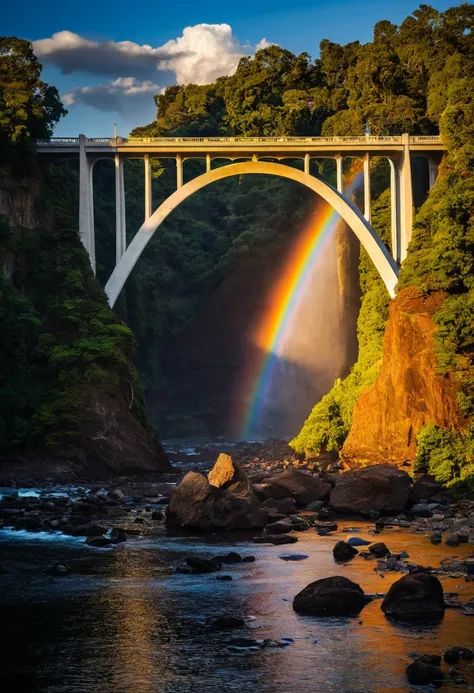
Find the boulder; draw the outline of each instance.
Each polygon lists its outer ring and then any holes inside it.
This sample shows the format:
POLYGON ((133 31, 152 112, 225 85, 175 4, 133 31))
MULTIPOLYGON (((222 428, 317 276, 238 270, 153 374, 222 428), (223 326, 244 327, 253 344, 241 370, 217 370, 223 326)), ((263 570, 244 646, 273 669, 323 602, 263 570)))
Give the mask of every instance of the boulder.
POLYGON ((254 543, 270 543, 276 545, 295 543, 299 540, 295 535, 282 534, 276 535, 265 534, 260 537, 253 538, 254 543))
POLYGON ((263 507, 285 515, 288 515, 292 513, 296 510, 296 503, 294 499, 290 497, 288 497, 280 500, 268 499, 263 502, 263 507))
POLYGON ((90 545, 90 546, 102 548, 110 546, 113 542, 108 538, 104 536, 90 536, 85 539, 86 544, 90 545))
POLYGON ((352 546, 361 546, 370 545, 371 543, 370 541, 363 539, 359 537, 352 537, 348 539, 348 543, 352 546))
POLYGON ((250 489, 248 482, 242 479, 227 489, 214 486, 210 484, 204 475, 196 472, 189 472, 176 487, 172 494, 166 510, 166 526, 171 527, 192 527, 204 530, 220 529, 227 530, 258 528, 264 527, 267 523, 267 513, 258 499, 250 489))
POLYGON ((382 464, 346 472, 340 475, 330 495, 330 503, 337 512, 351 512, 369 516, 370 511, 376 511, 382 513, 398 513, 403 510, 408 500, 410 492, 410 477, 406 472, 390 465, 382 464))
POLYGON ((187 565, 196 573, 201 573, 199 574, 217 572, 221 570, 221 564, 216 560, 206 558, 204 557, 195 556, 191 557, 187 557, 186 560, 187 565))
POLYGON ((447 546, 455 547, 459 546, 460 542, 460 538, 458 534, 454 533, 449 535, 448 535, 445 542, 447 546))
POLYGON ((336 561, 344 561, 352 559, 356 555, 358 554, 358 550, 349 544, 343 541, 338 541, 335 545, 333 549, 333 556, 336 561))
POLYGON ((268 524, 265 528, 265 532, 269 534, 283 534, 291 532, 293 528, 292 521, 288 518, 287 518, 268 524))
POLYGON ((413 496, 416 502, 417 503, 428 500, 437 495, 443 492, 443 488, 435 479, 432 475, 423 475, 416 480, 413 487, 413 496))
POLYGON ((445 606, 443 588, 437 577, 425 572, 414 572, 404 576, 393 584, 383 601, 381 606, 382 610, 386 615, 399 620, 438 620, 444 616, 445 606))
POLYGON ((425 655, 420 657, 407 667, 406 672, 408 679, 412 685, 427 685, 432 684, 436 687, 440 687, 442 685, 444 678, 444 674, 440 667, 441 657, 437 656, 425 655))
POLYGON ((342 576, 336 576, 315 581, 311 583, 295 596, 293 603, 293 609, 299 613, 320 616, 357 616, 370 599, 364 595, 363 591, 359 585, 342 576))
POLYGON ((418 503, 410 508, 412 514, 418 517, 427 518, 431 518, 434 514, 432 509, 429 506, 429 504, 422 503, 418 503))
POLYGON ((318 501, 322 501, 329 497, 331 489, 331 485, 323 480, 318 476, 311 474, 307 474, 296 469, 290 468, 278 475, 268 479, 266 483, 282 488, 291 494, 298 505, 303 506, 311 502, 318 501))
POLYGON ((292 494, 288 489, 283 487, 276 484, 268 483, 264 483, 260 484, 254 484, 252 488, 257 496, 260 500, 264 501, 268 499, 278 500, 282 500, 286 498, 292 498, 292 494))
POLYGON ((245 473, 232 458, 232 457, 222 452, 218 458, 212 469, 208 475, 208 480, 209 484, 215 487, 229 490, 235 492, 250 491, 250 483, 245 473))
POLYGON ((430 536, 430 540, 432 544, 436 545, 441 543, 442 541, 442 533, 440 532, 435 532, 430 536))
POLYGON ((377 543, 376 543, 369 546, 369 552, 375 556, 381 558, 385 556, 390 553, 390 552, 385 543, 381 542, 377 543))
POLYGON ((224 616, 219 616, 209 619, 209 623, 212 628, 219 630, 226 630, 244 627, 245 623, 243 619, 239 617, 231 615, 222 615, 224 616))
POLYGON ((88 537, 96 536, 100 536, 106 533, 107 528, 103 526, 90 524, 76 526, 71 532, 71 535, 75 537, 85 536, 88 537))

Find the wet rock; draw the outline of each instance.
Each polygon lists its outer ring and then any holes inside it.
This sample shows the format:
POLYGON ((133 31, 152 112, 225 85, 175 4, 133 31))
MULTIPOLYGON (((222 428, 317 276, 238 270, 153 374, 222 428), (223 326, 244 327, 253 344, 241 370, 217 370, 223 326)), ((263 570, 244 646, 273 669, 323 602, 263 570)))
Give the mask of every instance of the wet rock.
POLYGON ((15 528, 20 530, 21 529, 34 532, 35 531, 40 531, 43 529, 43 525, 42 521, 36 518, 32 517, 20 517, 12 519, 12 523, 15 528))
POLYGON ((96 536, 100 536, 106 533, 107 528, 103 526, 90 524, 76 526, 71 532, 71 535, 75 537, 85 536, 88 537, 96 536))
POLYGON ((232 581, 233 579, 231 575, 217 575, 216 578, 216 580, 221 581, 232 581))
POLYGON ((460 539, 458 534, 453 533, 453 534, 448 535, 446 539, 445 544, 452 547, 458 547, 460 543, 460 539))
POLYGON ((282 500, 288 498, 293 498, 291 492, 287 489, 278 485, 269 483, 265 483, 263 484, 254 484, 252 487, 255 493, 260 500, 264 501, 269 499, 278 500, 282 500))
POLYGON ((326 535, 330 533, 338 530, 338 525, 333 522, 315 522, 315 528, 318 534, 322 535, 326 535))
POLYGON ((238 493, 224 488, 218 488, 209 484, 207 480, 201 473, 189 472, 175 488, 166 511, 166 526, 171 527, 195 527, 206 530, 215 529, 222 529, 227 530, 263 527, 267 524, 267 513, 257 498, 249 488, 243 491, 241 485, 238 493))
POLYGON ((286 561, 300 561, 304 560, 308 558, 308 555, 302 554, 284 554, 279 556, 280 559, 286 561))
POLYGON ((444 616, 445 606, 442 586, 438 578, 425 572, 415 572, 404 576, 392 585, 381 606, 382 610, 387 616, 400 620, 437 620, 444 616))
POLYGON ((286 516, 292 513, 296 510, 296 503, 294 499, 290 497, 288 497, 280 500, 268 499, 262 503, 262 507, 269 511, 272 509, 286 516))
POLYGON ((161 521, 165 519, 164 513, 163 512, 158 510, 154 510, 151 514, 151 519, 154 521, 161 521))
POLYGON ((265 532, 269 534, 283 534, 291 532, 293 528, 293 523, 289 518, 285 518, 285 519, 269 524, 265 527, 265 532))
POLYGON ((194 556, 196 557, 186 557, 186 564, 196 573, 204 574, 208 573, 217 572, 221 570, 221 564, 215 560, 202 557, 194 556))
POLYGON ((318 511, 322 510, 324 507, 324 501, 313 501, 305 505, 308 510, 318 511))
POLYGON ((293 603, 294 610, 299 613, 321 616, 357 616, 370 599, 364 595, 363 591, 359 585, 342 576, 336 576, 315 581, 311 583, 295 596, 293 603))
POLYGON ((244 559, 241 555, 236 552, 230 552, 223 555, 218 555, 213 558, 213 560, 219 563, 224 564, 235 564, 242 563, 244 559))
POLYGON ((346 561, 351 559, 358 554, 358 550, 349 544, 343 541, 338 541, 333 548, 333 556, 336 561, 346 561))
POLYGON ((371 466, 357 470, 342 473, 337 479, 335 488, 330 493, 330 503, 337 512, 351 512, 368 515, 371 510, 383 513, 400 513, 405 507, 409 497, 411 480, 406 472, 390 465, 385 464, 371 466))
POLYGON ((416 503, 420 503, 422 501, 431 499, 434 496, 441 494, 443 491, 443 487, 437 482, 433 476, 429 475, 423 475, 414 483, 412 491, 416 503))
POLYGON ((413 515, 418 517, 427 518, 431 518, 433 515, 433 511, 428 504, 420 504, 415 505, 410 509, 413 515))
POLYGON ((352 546, 359 546, 370 545, 371 543, 370 541, 363 539, 359 537, 351 537, 348 539, 348 543, 352 546))
POLYGON ((279 535, 263 535, 259 537, 254 538, 254 543, 270 543, 276 545, 295 543, 299 540, 295 535, 281 534, 279 535))
POLYGON ((230 615, 224 615, 209 619, 209 623, 211 627, 217 630, 225 630, 239 628, 243 627, 245 625, 245 621, 241 618, 236 616, 230 615))
POLYGON ((122 543, 126 541, 127 541, 128 537, 126 532, 118 528, 113 528, 110 533, 110 537, 114 544, 115 543, 122 543))
POLYGON ((385 556, 390 553, 390 552, 385 543, 381 542, 377 543, 376 543, 369 546, 369 552, 375 556, 381 558, 385 556))
POLYGON ((108 538, 104 536, 90 536, 86 538, 85 543, 93 547, 97 547, 102 548, 110 546, 113 542, 108 538))
POLYGON ((474 658, 474 653, 471 649, 463 647, 457 647, 459 646, 451 648, 454 651, 459 652, 460 656, 461 659, 465 661, 472 661, 474 658))
POLYGON ((432 544, 436 545, 441 543, 442 541, 442 533, 440 532, 435 532, 430 536, 430 540, 432 544))
POLYGON ((440 667, 441 659, 439 656, 423 655, 408 666, 406 670, 406 674, 411 684, 418 685, 425 685, 432 684, 436 687, 440 687, 444 680, 444 674, 440 667))
POLYGON ((456 664, 460 661, 461 657, 460 653, 457 649, 453 649, 445 652, 443 656, 444 661, 449 664, 456 664))
POLYGON ((267 483, 277 486, 286 490, 293 496, 297 504, 302 506, 315 501, 323 501, 328 498, 332 487, 318 476, 311 474, 307 474, 294 468, 290 468, 282 473, 267 480, 267 483))
POLYGON ((248 638, 234 638, 227 642, 227 647, 229 650, 256 649, 260 649, 264 644, 264 640, 259 640, 248 638))
POLYGON ((91 511, 91 507, 89 503, 84 501, 79 500, 72 503, 71 510, 72 512, 77 514, 78 513, 89 514, 91 511))
POLYGON ((59 563, 56 563, 51 567, 50 572, 52 575, 60 577, 64 577, 70 574, 71 572, 70 568, 67 565, 59 563))

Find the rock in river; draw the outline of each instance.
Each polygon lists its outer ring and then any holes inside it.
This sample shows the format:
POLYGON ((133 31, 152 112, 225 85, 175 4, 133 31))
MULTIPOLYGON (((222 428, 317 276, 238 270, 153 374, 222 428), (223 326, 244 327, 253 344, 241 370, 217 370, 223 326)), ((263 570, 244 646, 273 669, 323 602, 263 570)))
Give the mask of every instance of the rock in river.
POLYGON ((390 465, 382 464, 346 472, 337 477, 336 484, 330 495, 330 503, 337 512, 352 512, 367 515, 372 510, 384 513, 400 513, 405 507, 409 497, 411 483, 409 475, 404 471, 390 465))
POLYGON ((336 561, 344 561, 352 559, 356 555, 358 554, 358 550, 349 544, 343 541, 338 541, 335 545, 333 549, 333 556, 336 561))
MULTIPOLYGON (((176 487, 173 492, 166 510, 166 526, 171 527, 193 527, 205 530, 218 529, 228 530, 258 528, 265 527, 268 517, 267 512, 251 489, 244 472, 239 470, 238 480, 232 480, 228 488, 224 487, 229 482, 225 480, 223 487, 212 486, 203 474, 190 471, 176 487)), ((222 479, 218 468, 214 474, 216 466, 222 467, 220 457, 210 475, 216 480, 222 479)), ((223 464, 227 467, 229 461, 225 460, 223 464)), ((222 478, 229 477, 230 471, 226 477, 223 473, 222 478)), ((238 466, 232 462, 233 468, 238 466)))
POLYGON ((415 572, 404 576, 393 584, 383 601, 381 606, 382 610, 386 615, 399 620, 437 620, 443 617, 445 608, 443 588, 437 577, 425 572, 415 572))
POLYGON ((321 616, 357 616, 370 599, 364 593, 359 585, 342 576, 336 576, 315 581, 311 583, 295 596, 293 603, 293 607, 298 613, 321 616))
POLYGON ((444 674, 439 666, 441 662, 441 657, 434 655, 424 655, 417 659, 407 667, 406 672, 409 682, 415 685, 425 685, 432 684, 436 687, 440 687, 444 679, 444 674))
POLYGON ((318 476, 313 474, 308 474, 295 469, 289 469, 276 476, 266 479, 266 484, 283 489, 294 498, 297 504, 303 506, 314 501, 321 501, 329 497, 331 489, 331 485, 323 480, 318 476))

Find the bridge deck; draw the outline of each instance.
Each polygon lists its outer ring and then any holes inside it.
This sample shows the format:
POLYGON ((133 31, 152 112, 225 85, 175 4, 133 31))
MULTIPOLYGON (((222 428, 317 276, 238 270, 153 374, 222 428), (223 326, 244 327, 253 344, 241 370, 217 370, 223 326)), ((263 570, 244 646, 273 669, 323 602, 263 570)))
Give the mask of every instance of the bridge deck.
MULTIPOLYGON (((209 154, 213 158, 248 158, 256 154, 260 158, 266 154, 272 158, 294 158, 303 157, 307 153, 314 157, 357 156, 367 152, 375 156, 386 156, 403 151, 402 136, 355 136, 353 137, 207 137, 115 138, 86 138, 85 145, 87 154, 103 156, 118 154, 131 157, 150 154, 165 158, 180 155, 186 158, 201 158, 209 154)), ((79 138, 52 138, 50 141, 37 141, 37 152, 43 154, 79 154, 79 138)), ((443 152, 445 148, 440 136, 411 136, 409 140, 410 149, 413 153, 420 152, 443 152)))

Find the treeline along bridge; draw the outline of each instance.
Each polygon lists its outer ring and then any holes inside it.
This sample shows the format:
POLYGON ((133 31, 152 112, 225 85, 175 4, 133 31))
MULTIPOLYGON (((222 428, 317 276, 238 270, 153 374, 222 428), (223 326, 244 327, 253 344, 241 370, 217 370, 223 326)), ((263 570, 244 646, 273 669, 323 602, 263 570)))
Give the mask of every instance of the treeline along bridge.
POLYGON ((435 183, 438 165, 445 149, 440 136, 402 136, 306 137, 228 137, 88 138, 84 135, 74 138, 57 138, 37 142, 37 151, 40 155, 79 157, 79 229, 81 240, 89 254, 92 266, 95 272, 95 249, 93 183, 93 166, 101 159, 112 159, 115 163, 116 213, 116 266, 105 287, 110 304, 114 304, 126 280, 151 237, 166 216, 191 194, 214 181, 240 174, 264 174, 285 177, 307 186, 332 205, 357 236, 377 268, 389 292, 393 297, 400 265, 406 256, 412 232, 413 205, 411 160, 413 156, 426 158, 429 166, 429 188, 435 183), (386 157, 390 164, 391 210, 391 253, 371 225, 370 213, 371 197, 370 162, 371 157, 386 157), (125 193, 123 166, 126 159, 144 159, 144 222, 127 248, 126 241, 125 193), (152 206, 151 159, 171 159, 176 161, 176 191, 153 212, 152 206), (364 214, 344 195, 343 174, 343 161, 346 156, 363 158, 364 184, 364 214), (311 159, 331 158, 336 161, 337 184, 335 188, 310 174, 311 159), (183 162, 189 159, 205 159, 206 172, 183 185, 183 162), (302 170, 280 163, 285 160, 301 159, 304 163, 302 170), (228 165, 212 168, 212 162, 219 159, 230 161, 228 165))

